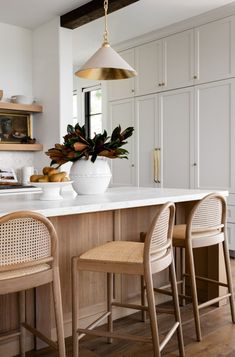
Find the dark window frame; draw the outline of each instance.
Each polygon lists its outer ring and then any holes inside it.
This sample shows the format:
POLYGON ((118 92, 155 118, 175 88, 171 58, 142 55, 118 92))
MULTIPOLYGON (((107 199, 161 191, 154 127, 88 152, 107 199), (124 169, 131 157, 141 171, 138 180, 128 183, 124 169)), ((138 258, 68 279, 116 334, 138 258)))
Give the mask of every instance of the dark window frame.
MULTIPOLYGON (((102 112, 92 114, 90 111, 91 105, 90 107, 91 92, 96 91, 97 91, 97 88, 92 88, 89 90, 86 89, 88 88, 83 88, 84 94, 84 107, 85 125, 86 131, 88 134, 90 138, 91 134, 90 132, 91 126, 91 118, 97 115, 102 115, 102 112)), ((100 89, 101 91, 101 86, 100 89)))

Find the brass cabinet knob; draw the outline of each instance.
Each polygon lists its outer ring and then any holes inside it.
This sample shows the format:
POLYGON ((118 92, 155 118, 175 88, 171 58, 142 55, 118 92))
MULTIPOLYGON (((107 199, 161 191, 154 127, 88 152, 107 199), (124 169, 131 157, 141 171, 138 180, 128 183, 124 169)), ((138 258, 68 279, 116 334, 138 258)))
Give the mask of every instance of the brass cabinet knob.
POLYGON ((163 81, 162 86, 165 86, 165 83, 163 81))
POLYGON ((197 166, 197 163, 193 163, 193 166, 197 166))
POLYGON ((133 93, 136 91, 133 89, 130 91, 133 93))
POLYGON ((162 86, 161 82, 160 84, 159 82, 158 86, 162 86))
POLYGON ((197 79, 197 75, 193 75, 195 76, 192 78, 197 79))

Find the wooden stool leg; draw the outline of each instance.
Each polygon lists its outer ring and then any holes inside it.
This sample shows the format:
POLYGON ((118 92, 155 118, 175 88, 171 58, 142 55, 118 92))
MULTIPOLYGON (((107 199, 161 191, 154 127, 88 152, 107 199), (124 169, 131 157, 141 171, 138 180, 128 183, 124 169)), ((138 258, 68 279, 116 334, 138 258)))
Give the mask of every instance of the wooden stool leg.
MULTIPOLYGON (((113 327, 112 310, 113 292, 113 274, 111 273, 107 273, 107 311, 111 313, 110 314, 108 317, 108 332, 113 332, 113 327)), ((108 343, 112 343, 113 340, 110 337, 107 339, 108 343)))
POLYGON ((26 314, 25 295, 25 291, 20 291, 19 294, 19 309, 20 327, 20 355, 21 357, 25 357, 25 352, 26 354, 25 347, 25 337, 26 333, 25 332, 25 328, 21 324, 26 322, 26 314))
POLYGON ((60 281, 59 272, 58 268, 53 268, 53 283, 52 281, 53 295, 54 300, 55 316, 56 324, 57 336, 59 352, 59 356, 62 357, 66 357, 65 346, 64 329, 63 322, 62 301, 61 296, 61 292, 60 281))
POLYGON ((173 300, 175 316, 175 321, 180 323, 177 329, 178 344, 179 348, 180 356, 183 357, 185 356, 184 346, 183 337, 182 326, 180 312, 178 295, 177 286, 176 276, 174 264, 174 262, 173 260, 170 266, 169 265, 170 275, 171 286, 172 292, 173 300))
POLYGON ((195 273, 194 262, 193 251, 192 246, 188 246, 186 247, 187 251, 186 253, 188 258, 189 271, 191 288, 192 300, 193 309, 195 326, 196 332, 197 341, 201 341, 202 339, 200 323, 200 318, 198 306, 198 302, 197 291, 195 273))
MULTIPOLYGON (((146 300, 145 289, 144 276, 141 276, 141 304, 142 306, 146 306, 146 300)), ((141 313, 141 320, 144 322, 146 322, 146 311, 142 310, 141 313)))
MULTIPOLYGON (((181 287, 181 294, 185 296, 186 292, 185 283, 185 271, 186 273, 185 266, 185 250, 184 248, 180 248, 180 258, 181 268, 180 266, 181 274, 181 278, 182 282, 181 287)), ((182 296, 181 302, 182 306, 185 306, 186 302, 185 298, 183 297, 182 296)))
POLYGON ((73 357, 78 357, 79 355, 79 342, 77 330, 78 328, 78 319, 79 307, 78 309, 79 303, 79 296, 78 289, 79 281, 78 283, 79 275, 79 271, 77 271, 77 260, 73 258, 72 263, 72 331, 73 351, 73 357))
POLYGON ((225 264, 227 280, 229 294, 230 292, 231 294, 230 298, 229 296, 231 314, 232 318, 232 322, 235 323, 235 317, 234 298, 233 291, 232 278, 230 264, 230 260, 229 256, 228 245, 226 238, 225 239, 223 242, 223 248, 225 264))
POLYGON ((156 312, 155 303, 155 299, 153 287, 153 285, 152 276, 148 268, 148 272, 144 275, 146 286, 146 291, 148 304, 148 308, 150 320, 152 337, 153 347, 154 357, 159 357, 161 356, 160 351, 160 345, 158 331, 157 319, 156 312))

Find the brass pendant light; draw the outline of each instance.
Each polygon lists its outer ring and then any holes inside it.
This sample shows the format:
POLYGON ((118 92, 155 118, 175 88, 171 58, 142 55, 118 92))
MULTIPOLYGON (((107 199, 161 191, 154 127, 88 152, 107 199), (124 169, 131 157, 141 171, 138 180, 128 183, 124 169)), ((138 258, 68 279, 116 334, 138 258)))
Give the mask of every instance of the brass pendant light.
POLYGON ((137 75, 137 73, 117 52, 113 50, 109 43, 108 36, 107 16, 108 8, 108 0, 104 0, 105 23, 104 40, 102 45, 92 57, 75 73, 76 76, 89 79, 96 80, 110 80, 125 79, 133 77, 137 75))

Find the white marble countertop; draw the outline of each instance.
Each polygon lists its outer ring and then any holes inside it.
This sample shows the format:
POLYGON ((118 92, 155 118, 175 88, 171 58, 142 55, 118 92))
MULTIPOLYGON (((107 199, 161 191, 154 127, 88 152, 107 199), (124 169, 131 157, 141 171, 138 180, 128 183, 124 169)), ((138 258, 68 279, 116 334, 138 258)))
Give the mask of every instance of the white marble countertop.
MULTIPOLYGON (((76 195, 71 192, 64 192, 64 199, 59 201, 39 201, 40 193, 14 194, 0 196, 0 216, 14 211, 29 210, 43 214, 48 217, 69 215, 74 214, 103 211, 119 209, 146 206, 161 204, 169 201, 178 202, 183 202, 201 199, 201 198, 214 191, 208 190, 174 189, 143 187, 117 187, 113 188, 109 188, 103 195, 76 195)), ((224 196, 228 196, 228 191, 220 191, 224 196)))

